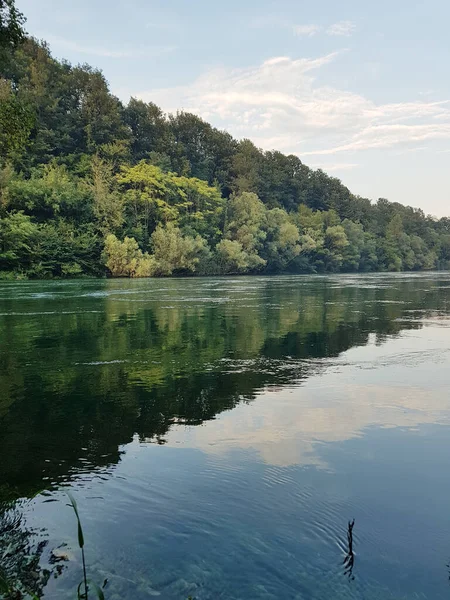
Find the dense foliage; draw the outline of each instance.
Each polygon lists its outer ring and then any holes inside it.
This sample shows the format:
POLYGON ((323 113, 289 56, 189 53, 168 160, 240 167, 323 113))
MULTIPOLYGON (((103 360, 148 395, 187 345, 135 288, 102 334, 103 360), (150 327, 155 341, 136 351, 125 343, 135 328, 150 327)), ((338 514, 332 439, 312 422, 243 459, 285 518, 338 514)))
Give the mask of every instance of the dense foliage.
POLYGON ((370 271, 435 269, 450 267, 450 218, 436 219, 416 209, 381 199, 375 204, 364 198, 354 196, 339 180, 305 166, 297 156, 259 150, 250 140, 238 141, 186 111, 167 116, 156 105, 133 98, 125 106, 111 93, 102 73, 87 65, 74 66, 54 59, 46 43, 21 37, 22 16, 15 11, 13 0, 0 0, 0 275, 4 277, 62 277, 105 274, 130 277, 187 274, 370 271))

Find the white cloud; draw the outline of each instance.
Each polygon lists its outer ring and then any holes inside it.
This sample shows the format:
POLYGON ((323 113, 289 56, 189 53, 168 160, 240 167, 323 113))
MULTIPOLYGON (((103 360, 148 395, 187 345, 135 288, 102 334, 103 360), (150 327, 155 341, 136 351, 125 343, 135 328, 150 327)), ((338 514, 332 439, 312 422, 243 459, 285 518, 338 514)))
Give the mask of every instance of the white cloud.
POLYGON ((266 15, 255 17, 250 23, 250 27, 259 29, 262 28, 278 28, 289 29, 296 35, 300 37, 311 37, 321 32, 325 32, 328 36, 341 36, 348 37, 353 33, 356 28, 356 24, 354 22, 347 20, 340 21, 332 24, 327 28, 317 24, 294 24, 289 20, 276 15, 266 15))
POLYGON ((316 76, 321 68, 339 59, 340 51, 318 57, 294 59, 284 56, 272 58, 255 67, 240 69, 218 68, 207 72, 189 85, 137 93, 133 89, 133 95, 155 102, 167 111, 186 110, 194 112, 219 127, 225 128, 238 138, 248 137, 263 149, 276 149, 302 157, 311 156, 326 170, 352 169, 356 164, 354 154, 371 149, 385 150, 393 148, 398 151, 421 147, 433 140, 450 140, 450 108, 448 102, 413 101, 379 104, 364 96, 327 85, 319 85, 316 76), (340 154, 351 157, 337 162, 328 166, 325 157, 340 154))
POLYGON ((295 25, 293 26, 293 30, 296 35, 300 37, 311 37, 315 35, 320 31, 321 31, 321 27, 317 25, 313 24, 308 24, 310 25, 295 25))
POLYGON ((319 164, 315 165, 313 164, 309 165, 313 168, 321 168, 328 172, 344 171, 356 169, 359 165, 356 163, 333 163, 331 164, 325 164, 327 165, 319 164))
POLYGON ((46 35, 45 38, 55 50, 69 51, 92 56, 101 57, 121 59, 130 58, 150 58, 173 52, 176 48, 173 46, 158 46, 148 47, 124 48, 117 50, 101 46, 90 46, 62 38, 46 35))
POLYGON ((391 148, 403 144, 409 144, 426 140, 450 139, 450 122, 444 126, 427 124, 403 125, 371 125, 365 128, 355 135, 352 140, 347 143, 330 148, 305 153, 305 155, 326 155, 352 151, 374 149, 382 149, 391 148))
POLYGON ((353 33, 356 28, 356 26, 354 22, 347 20, 343 20, 345 21, 340 21, 331 25, 327 30, 328 35, 337 36, 343 36, 348 37, 353 33))

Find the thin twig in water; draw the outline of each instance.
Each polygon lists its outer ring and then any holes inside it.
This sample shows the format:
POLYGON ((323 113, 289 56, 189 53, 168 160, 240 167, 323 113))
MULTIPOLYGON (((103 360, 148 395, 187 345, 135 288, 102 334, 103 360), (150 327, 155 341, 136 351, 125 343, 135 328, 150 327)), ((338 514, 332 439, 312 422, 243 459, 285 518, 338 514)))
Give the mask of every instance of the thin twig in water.
POLYGON ((348 546, 348 550, 346 555, 344 559, 344 574, 348 576, 349 579, 354 579, 353 572, 354 562, 355 558, 353 550, 353 530, 355 519, 348 522, 347 538, 348 546))

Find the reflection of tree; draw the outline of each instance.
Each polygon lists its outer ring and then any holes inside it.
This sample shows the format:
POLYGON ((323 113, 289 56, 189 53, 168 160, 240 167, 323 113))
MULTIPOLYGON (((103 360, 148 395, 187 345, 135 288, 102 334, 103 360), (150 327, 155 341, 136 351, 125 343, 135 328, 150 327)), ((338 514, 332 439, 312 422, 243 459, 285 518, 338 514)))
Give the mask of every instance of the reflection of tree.
POLYGON ((45 540, 37 541, 36 532, 28 528, 24 522, 20 502, 1 502, 0 507, 0 579, 3 585, 4 591, 8 590, 3 597, 13 600, 18 600, 31 594, 40 597, 51 573, 47 570, 40 567, 41 556, 47 543, 45 540))
POLYGON ((347 537, 347 553, 344 559, 344 573, 349 579, 353 580, 354 578, 353 571, 355 558, 353 548, 353 529, 355 521, 354 519, 348 522, 347 537))
POLYGON ((1 299, 0 338, 9 342, 0 346, 0 480, 10 482, 23 496, 53 485, 77 473, 115 465, 120 459, 120 446, 130 441, 136 432, 141 439, 163 442, 172 423, 198 424, 255 397, 255 392, 267 385, 282 385, 307 377, 315 367, 308 359, 336 356, 353 346, 366 344, 371 332, 379 337, 396 334, 406 327, 420 327, 420 322, 399 322, 406 309, 438 309, 445 304, 446 294, 417 288, 415 282, 398 280, 395 287, 338 287, 332 279, 269 279, 242 279, 237 286, 226 280, 207 288, 191 280, 154 282, 156 294, 141 296, 141 282, 95 282, 95 291, 116 292, 102 297, 83 297, 84 290, 92 291, 92 284, 53 284, 58 292, 53 300, 22 298, 1 299), (30 318, 16 313, 35 312, 30 318), (229 297, 231 302, 221 303, 222 297, 229 297), (201 301, 206 293, 211 301, 201 301), (71 290, 80 290, 78 298, 71 290))

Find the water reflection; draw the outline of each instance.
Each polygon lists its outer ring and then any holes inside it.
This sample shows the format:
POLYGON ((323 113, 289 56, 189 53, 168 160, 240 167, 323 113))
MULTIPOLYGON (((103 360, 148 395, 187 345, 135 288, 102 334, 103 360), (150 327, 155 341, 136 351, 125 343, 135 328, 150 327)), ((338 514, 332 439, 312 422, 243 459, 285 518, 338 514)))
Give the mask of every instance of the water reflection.
MULTIPOLYGON (((449 294, 445 277, 424 278, 419 288, 414 277, 395 279, 395 284, 374 278, 291 278, 145 282, 39 283, 2 285, 0 292, 0 337, 4 342, 0 349, 0 418, 2 427, 0 477, 26 495, 70 477, 72 473, 115 464, 120 458, 120 447, 138 434, 141 440, 164 443, 173 424, 199 424, 252 399, 269 386, 297 384, 333 366, 328 360, 354 347, 371 344, 375 347, 404 330, 421 330, 423 317, 431 317, 446 310, 449 294)), ((414 405, 425 402, 432 412, 439 409, 441 400, 420 389, 415 392, 394 390, 384 406, 380 404, 376 387, 369 388, 348 388, 344 394, 359 406, 369 405, 369 413, 381 412, 380 419, 368 413, 352 431, 385 418, 384 408, 410 402, 414 405)), ((336 408, 330 405, 319 419, 305 412, 300 400, 296 425, 303 423, 326 439, 345 437, 336 408)), ((282 418, 271 398, 259 417, 269 422, 282 418)))
POLYGON ((347 537, 347 552, 343 562, 344 566, 344 573, 349 579, 354 580, 353 569, 354 567, 355 557, 353 549, 353 528, 355 523, 355 519, 348 522, 347 537))
MULTIPOLYGON (((432 532, 442 525, 446 488, 437 474, 427 489, 416 483, 446 470, 439 457, 448 444, 432 427, 449 425, 448 375, 449 275, 404 276, 253 278, 124 282, 120 281, 6 284, 0 287, 0 478, 18 498, 46 489, 56 501, 60 485, 71 485, 82 496, 99 580, 109 578, 114 594, 137 599, 159 594, 168 599, 192 595, 202 599, 219 597, 290 598, 362 597, 358 582, 364 578, 366 598, 395 598, 430 585, 417 582, 417 558, 410 551, 408 567, 377 560, 381 539, 390 548, 409 549, 418 539, 400 537, 426 505, 436 507, 432 532), (356 514, 359 543, 374 550, 358 557, 358 577, 354 586, 343 580, 339 530, 350 514, 356 514), (410 586, 395 588, 391 576, 401 568, 415 576, 410 586), (390 538, 391 529, 402 532, 398 539, 390 538), (422 454, 413 454, 423 441, 422 454), (393 520, 383 525, 386 512, 393 520)), ((34 518, 52 528, 51 535, 59 544, 74 525, 56 503, 37 502, 34 518)), ((349 525, 345 573, 353 578, 353 526, 349 525)), ((440 561, 444 541, 440 539, 426 564, 440 561)), ((63 590, 50 580, 45 594, 60 599, 63 590)), ((421 526, 414 535, 427 537, 421 526)))
MULTIPOLYGON (((11 502, 3 501, 0 505, 0 593, 3 597, 14 600, 19 600, 34 594, 40 598, 51 575, 51 570, 42 567, 40 561, 47 544, 47 540, 39 538, 41 532, 28 527, 25 521, 23 511, 23 502, 11 502)), ((56 577, 61 573, 61 569, 54 573, 56 577)))

